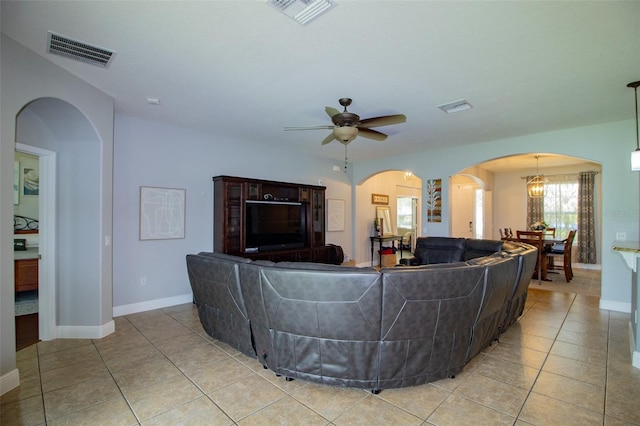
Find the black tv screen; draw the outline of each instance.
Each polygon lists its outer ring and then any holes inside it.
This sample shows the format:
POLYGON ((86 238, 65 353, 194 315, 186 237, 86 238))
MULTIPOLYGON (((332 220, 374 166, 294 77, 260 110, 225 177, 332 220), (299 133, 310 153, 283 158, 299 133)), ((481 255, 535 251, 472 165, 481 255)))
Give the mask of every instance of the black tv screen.
POLYGON ((245 234, 246 238, 245 245, 247 252, 276 250, 294 248, 300 248, 306 246, 306 213, 304 204, 291 202, 280 202, 246 201, 245 234))

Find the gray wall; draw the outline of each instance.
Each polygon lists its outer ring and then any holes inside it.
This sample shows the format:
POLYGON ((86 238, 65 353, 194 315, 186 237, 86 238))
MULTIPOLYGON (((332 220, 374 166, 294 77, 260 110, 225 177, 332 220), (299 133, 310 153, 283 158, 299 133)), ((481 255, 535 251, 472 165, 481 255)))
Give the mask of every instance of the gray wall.
MULTIPOLYGON (((213 175, 229 175, 318 185, 319 181, 327 188, 326 197, 349 200, 351 188, 347 175, 342 171, 333 171, 334 161, 320 157, 301 157, 298 153, 274 150, 258 138, 254 141, 225 140, 217 135, 116 114, 115 125, 114 174, 114 309, 116 316, 173 302, 186 302, 191 300, 191 292, 186 270, 185 254, 213 250, 213 175), (179 188, 186 189, 186 223, 184 239, 139 241, 139 198, 140 186, 179 188), (142 277, 146 277, 146 285, 139 284, 142 277)), ((344 232, 327 232, 326 241, 350 248, 351 230, 349 223, 344 232)))
MULTIPOLYGON (((12 198, 12 173, 17 131, 16 120, 21 110, 35 100, 43 98, 52 98, 73 106, 84 116, 95 137, 91 142, 96 148, 79 147, 82 141, 67 140, 80 151, 75 157, 58 155, 58 180, 63 187, 68 184, 69 191, 63 191, 65 208, 64 217, 59 218, 63 230, 75 229, 73 233, 58 240, 58 253, 65 253, 64 264, 60 264, 57 273, 70 278, 69 282, 58 283, 58 289, 69 299, 59 304, 61 326, 66 327, 99 330, 112 322, 112 247, 101 244, 105 237, 112 234, 113 99, 91 86, 2 35, 1 44, 2 58, 0 72, 1 99, 0 164, 0 294, 0 386, 3 390, 12 384, 17 375, 15 368, 14 289, 12 230, 13 203, 12 198), (72 193, 83 183, 73 181, 87 179, 87 183, 79 189, 91 193, 89 206, 83 203, 80 195, 72 193), (90 177, 77 176, 76 172, 79 161, 87 160, 90 177), (86 257, 80 257, 87 263, 77 262, 75 256, 83 247, 87 249, 86 257), (74 223, 79 223, 83 228, 76 231, 74 223), (87 218, 82 215, 88 209, 90 214, 87 218)), ((46 122, 64 109, 44 107, 39 110, 25 111, 24 119, 34 122, 34 132, 50 143, 57 139, 61 144, 56 148, 63 149, 67 146, 60 135, 61 127, 47 127, 46 122)), ((23 128, 24 139, 32 138, 23 128)))

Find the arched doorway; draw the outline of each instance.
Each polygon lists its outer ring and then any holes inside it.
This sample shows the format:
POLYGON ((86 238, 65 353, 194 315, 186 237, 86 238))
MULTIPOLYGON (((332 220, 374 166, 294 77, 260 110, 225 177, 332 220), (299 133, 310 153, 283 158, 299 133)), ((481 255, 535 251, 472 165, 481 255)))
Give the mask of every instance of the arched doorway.
POLYGON ((16 150, 39 156, 41 186, 40 191, 40 227, 38 248, 41 259, 39 263, 38 295, 40 340, 48 340, 62 337, 59 332, 61 325, 72 324, 79 311, 89 308, 78 296, 91 292, 99 295, 100 280, 95 278, 95 273, 85 272, 88 267, 98 271, 96 260, 99 256, 100 246, 99 232, 92 231, 99 228, 100 182, 100 140, 94 128, 81 111, 67 102, 54 98, 40 98, 29 103, 21 109, 16 118, 16 150))
MULTIPOLYGON (((601 181, 601 164, 581 158, 549 153, 530 153, 497 158, 480 163, 459 171, 451 179, 451 200, 463 197, 454 182, 463 182, 484 190, 484 194, 489 197, 491 201, 485 200, 485 212, 492 211, 484 216, 485 238, 494 239, 500 239, 500 234, 498 228, 528 229, 530 224, 527 223, 527 202, 526 177, 537 173, 538 171, 549 179, 578 174, 584 171, 594 171, 598 173, 597 181, 601 181), (539 163, 535 158, 539 156, 539 163)), ((601 236, 602 210, 601 205, 597 204, 594 210, 597 215, 595 233, 597 242, 596 246, 600 247, 602 240, 601 236)), ((452 202, 450 212, 450 224, 454 222, 458 216, 466 216, 464 212, 452 202)), ((598 203, 603 199, 598 191, 594 196, 598 203)), ((471 205, 474 201, 466 200, 466 204, 458 205, 471 205)), ((597 253, 598 263, 600 263, 601 253, 597 253)), ((596 186, 599 192, 601 187, 598 182, 596 186)), ((467 195, 468 199, 473 196, 467 195)))
MULTIPOLYGON (((392 170, 380 172, 368 177, 355 186, 354 211, 354 253, 357 264, 361 266, 367 266, 378 263, 377 254, 371 255, 371 242, 369 237, 374 236, 373 225, 373 220, 376 216, 377 201, 372 198, 373 194, 383 195, 382 199, 389 199, 384 203, 391 209, 392 233, 405 232, 405 223, 398 223, 398 218, 406 217, 406 215, 398 215, 398 199, 407 198, 415 201, 410 202, 414 207, 415 215, 411 215, 411 220, 417 224, 422 222, 421 212, 422 184, 421 178, 405 171, 392 170)), ((419 236, 421 229, 417 225, 415 237, 419 236)))

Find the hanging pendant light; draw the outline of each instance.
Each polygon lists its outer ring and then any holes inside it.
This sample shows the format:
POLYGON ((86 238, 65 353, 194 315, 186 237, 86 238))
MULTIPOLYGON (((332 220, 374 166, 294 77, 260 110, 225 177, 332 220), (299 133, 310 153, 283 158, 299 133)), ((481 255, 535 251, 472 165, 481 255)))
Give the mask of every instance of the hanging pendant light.
POLYGON ((640 85, 640 81, 636 81, 628 84, 627 87, 631 87, 634 88, 635 100, 635 109, 636 131, 636 150, 632 152, 631 157, 631 171, 640 171, 640 140, 639 135, 638 112, 638 102, 637 89, 640 85))
POLYGON ((536 160, 536 175, 527 181, 527 189, 529 197, 534 198, 539 198, 544 197, 544 188, 545 180, 543 176, 539 174, 539 170, 538 165, 539 156, 535 156, 536 160))

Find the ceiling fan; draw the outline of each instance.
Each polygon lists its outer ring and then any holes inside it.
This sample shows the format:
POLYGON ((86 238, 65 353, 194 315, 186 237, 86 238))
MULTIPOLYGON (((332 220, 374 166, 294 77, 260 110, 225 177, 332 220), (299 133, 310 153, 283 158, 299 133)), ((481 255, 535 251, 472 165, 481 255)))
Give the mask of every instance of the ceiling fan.
POLYGON ((361 120, 359 115, 350 112, 346 109, 352 104, 352 99, 348 98, 341 98, 339 101, 340 105, 344 107, 343 113, 332 107, 325 107, 326 113, 331 117, 332 125, 305 127, 285 127, 284 131, 309 130, 329 129, 334 130, 322 141, 322 145, 326 145, 336 139, 345 146, 345 170, 347 161, 347 145, 358 136, 379 141, 383 141, 387 139, 387 135, 371 128, 376 127, 398 124, 406 122, 406 116, 402 114, 398 114, 374 117, 361 120))

